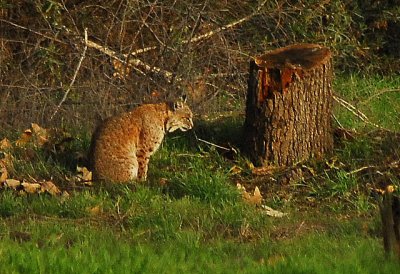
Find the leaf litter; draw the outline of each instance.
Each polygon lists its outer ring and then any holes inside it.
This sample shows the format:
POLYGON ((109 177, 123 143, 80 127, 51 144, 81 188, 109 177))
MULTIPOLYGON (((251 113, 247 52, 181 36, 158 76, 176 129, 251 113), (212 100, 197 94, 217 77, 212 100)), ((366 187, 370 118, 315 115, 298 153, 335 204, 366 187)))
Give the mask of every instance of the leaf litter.
POLYGON ((267 216, 280 218, 288 215, 285 213, 281 212, 263 204, 263 200, 264 200, 258 186, 255 187, 253 192, 252 194, 248 192, 244 186, 239 183, 237 183, 237 187, 240 192, 241 192, 243 200, 247 203, 261 208, 265 212, 267 216))
MULTIPOLYGON (((16 191, 20 194, 37 194, 46 193, 55 196, 67 197, 70 195, 65 191, 61 191, 52 180, 45 180, 43 179, 37 180, 33 178, 23 179, 10 178, 10 172, 14 172, 14 157, 12 154, 15 149, 22 149, 26 154, 30 151, 32 147, 37 148, 42 148, 47 149, 59 146, 73 139, 63 131, 58 129, 47 129, 42 127, 35 123, 32 123, 30 128, 23 131, 15 142, 13 142, 5 138, 0 141, 0 189, 11 189, 16 191)), ((87 181, 91 181, 91 172, 85 170, 83 172, 82 178, 87 181)))

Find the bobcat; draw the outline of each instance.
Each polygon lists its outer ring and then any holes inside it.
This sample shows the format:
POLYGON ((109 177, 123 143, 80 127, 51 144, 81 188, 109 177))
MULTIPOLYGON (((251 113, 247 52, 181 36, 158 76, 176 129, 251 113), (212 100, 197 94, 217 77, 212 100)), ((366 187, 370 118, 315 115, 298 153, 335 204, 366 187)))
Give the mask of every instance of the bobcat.
POLYGON ((110 118, 104 121, 96 130, 92 137, 90 152, 91 164, 95 180, 105 180, 116 183, 121 183, 133 180, 145 181, 147 177, 148 165, 150 156, 158 149, 161 144, 166 132, 172 132, 178 129, 185 131, 193 128, 192 113, 185 101, 180 101, 172 103, 146 104, 140 106, 132 110, 110 118))

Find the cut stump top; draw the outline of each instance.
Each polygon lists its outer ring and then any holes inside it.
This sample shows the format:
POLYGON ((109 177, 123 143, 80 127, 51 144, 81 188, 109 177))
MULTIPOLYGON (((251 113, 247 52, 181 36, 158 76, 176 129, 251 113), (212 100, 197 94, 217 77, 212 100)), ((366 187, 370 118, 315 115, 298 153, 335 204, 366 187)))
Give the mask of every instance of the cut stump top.
POLYGON ((255 62, 259 67, 270 68, 274 68, 281 69, 287 67, 294 69, 298 69, 309 70, 319 66, 326 63, 331 57, 331 53, 329 49, 325 47, 315 44, 296 44, 270 51, 265 54, 255 58, 255 62))

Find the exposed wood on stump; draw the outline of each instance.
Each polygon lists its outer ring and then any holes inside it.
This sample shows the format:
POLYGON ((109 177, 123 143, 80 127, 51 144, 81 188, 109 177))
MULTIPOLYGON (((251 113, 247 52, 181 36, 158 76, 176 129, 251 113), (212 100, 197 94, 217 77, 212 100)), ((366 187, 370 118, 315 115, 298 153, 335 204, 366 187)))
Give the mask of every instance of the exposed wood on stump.
POLYGON ((258 165, 268 165, 289 166, 312 157, 318 158, 331 151, 333 147, 333 137, 331 124, 332 96, 332 70, 331 53, 327 48, 312 44, 298 44, 271 51, 251 62, 246 106, 246 119, 244 127, 245 148, 252 161, 258 165))
POLYGON ((393 194, 392 186, 388 186, 385 190, 382 203, 380 205, 380 209, 382 225, 382 231, 384 247, 386 253, 389 257, 393 254, 395 254, 399 260, 400 258, 400 197, 393 194))

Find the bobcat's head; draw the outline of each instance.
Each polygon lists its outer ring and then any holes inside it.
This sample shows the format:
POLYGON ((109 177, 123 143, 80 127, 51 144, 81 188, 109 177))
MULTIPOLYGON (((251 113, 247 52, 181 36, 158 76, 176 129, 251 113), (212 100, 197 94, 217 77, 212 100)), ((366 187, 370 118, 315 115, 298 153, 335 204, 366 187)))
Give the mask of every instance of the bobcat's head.
POLYGON ((175 102, 170 104, 170 112, 166 122, 166 131, 168 132, 172 132, 178 129, 183 130, 181 131, 186 131, 192 128, 193 128, 193 115, 189 107, 186 103, 186 97, 183 97, 182 100, 175 102))

